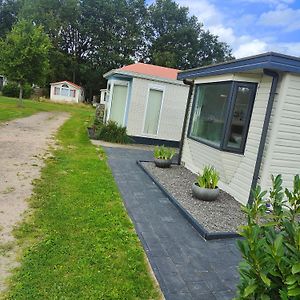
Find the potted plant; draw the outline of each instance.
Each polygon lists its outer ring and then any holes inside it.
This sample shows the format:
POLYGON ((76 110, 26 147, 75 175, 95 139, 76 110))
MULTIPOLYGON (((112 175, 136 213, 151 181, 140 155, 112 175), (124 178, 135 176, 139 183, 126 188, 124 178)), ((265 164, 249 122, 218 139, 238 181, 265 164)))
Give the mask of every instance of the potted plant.
POLYGON ((172 162, 172 159, 175 154, 175 150, 173 149, 167 148, 163 145, 164 146, 156 146, 154 150, 154 161, 156 166, 162 168, 169 168, 172 162))
POLYGON ((198 181, 193 184, 192 189, 193 195, 197 198, 201 200, 208 201, 212 201, 216 199, 218 197, 219 193, 219 189, 217 185, 219 180, 219 174, 213 166, 205 166, 202 173, 198 175, 197 180, 198 181))

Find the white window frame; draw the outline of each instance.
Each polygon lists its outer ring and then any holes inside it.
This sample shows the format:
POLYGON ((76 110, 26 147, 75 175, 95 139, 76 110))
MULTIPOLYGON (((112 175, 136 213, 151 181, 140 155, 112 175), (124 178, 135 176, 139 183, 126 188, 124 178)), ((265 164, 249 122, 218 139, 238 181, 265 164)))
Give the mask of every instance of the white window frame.
POLYGON ((126 120, 126 115, 128 110, 127 105, 128 107, 129 95, 129 83, 128 81, 116 80, 112 80, 108 82, 110 83, 110 89, 108 92, 109 98, 107 114, 107 120, 110 120, 110 116, 112 101, 112 99, 114 91, 114 86, 117 85, 125 86, 127 87, 127 91, 125 107, 124 115, 123 120, 122 127, 126 126, 125 122, 126 120))
POLYGON ((71 98, 76 99, 77 92, 78 90, 74 87, 72 86, 71 88, 68 84, 68 87, 63 87, 63 85, 54 85, 53 91, 53 95, 56 96, 71 98), (68 94, 66 95, 62 95, 61 93, 62 89, 68 90, 68 94), (72 90, 75 91, 75 97, 71 96, 71 92, 72 90), (58 89, 59 93, 57 94, 55 93, 55 89, 58 89))
POLYGON ((162 114, 162 110, 164 102, 165 94, 165 86, 153 84, 149 84, 148 87, 146 104, 144 113, 143 122, 143 135, 151 137, 157 137, 158 133, 159 135, 161 119, 162 114), (151 90, 161 91, 162 93, 162 98, 160 110, 160 114, 159 116, 157 130, 156 134, 153 134, 145 133, 145 126, 146 116, 148 107, 150 91, 151 90))

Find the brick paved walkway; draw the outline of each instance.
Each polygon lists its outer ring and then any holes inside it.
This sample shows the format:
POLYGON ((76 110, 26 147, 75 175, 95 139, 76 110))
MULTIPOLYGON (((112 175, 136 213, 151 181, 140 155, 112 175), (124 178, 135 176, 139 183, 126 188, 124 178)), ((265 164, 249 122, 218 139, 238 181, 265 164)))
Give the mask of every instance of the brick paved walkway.
POLYGON ((238 279, 237 266, 240 260, 240 254, 235 245, 236 239, 205 241, 186 220, 136 163, 137 159, 152 159, 152 153, 147 151, 112 148, 105 148, 110 165, 129 214, 134 223, 136 230, 143 245, 166 300, 182 300, 197 299, 202 300, 218 299, 222 300, 231 299, 235 296, 235 289, 238 279))

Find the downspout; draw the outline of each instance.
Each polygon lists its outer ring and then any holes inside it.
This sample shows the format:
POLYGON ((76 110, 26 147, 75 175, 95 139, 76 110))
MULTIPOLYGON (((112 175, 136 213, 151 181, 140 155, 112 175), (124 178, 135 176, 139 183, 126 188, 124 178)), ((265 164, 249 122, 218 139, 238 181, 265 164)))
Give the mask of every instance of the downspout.
POLYGON ((184 144, 185 134, 188 122, 188 115, 191 102, 192 98, 193 91, 194 85, 194 80, 189 80, 185 79, 183 80, 184 84, 191 86, 189 88, 189 92, 186 106, 184 120, 183 124, 181 137, 179 149, 178 161, 178 165, 180 165, 181 164, 183 147, 184 144))
POLYGON ((260 170, 262 162, 265 147, 267 135, 269 127, 271 115, 272 111, 278 83, 279 75, 277 72, 268 69, 264 69, 263 71, 265 75, 273 77, 272 82, 269 98, 266 110, 266 113, 263 125, 261 137, 255 166, 252 182, 249 196, 248 200, 248 204, 252 204, 254 199, 253 198, 252 192, 256 187, 258 182, 260 170))

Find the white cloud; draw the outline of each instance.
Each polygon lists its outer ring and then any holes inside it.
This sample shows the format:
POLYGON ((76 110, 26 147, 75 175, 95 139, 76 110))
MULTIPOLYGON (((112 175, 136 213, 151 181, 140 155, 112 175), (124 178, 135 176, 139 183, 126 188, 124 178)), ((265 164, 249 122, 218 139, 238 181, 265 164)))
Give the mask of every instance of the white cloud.
POLYGON ((286 31, 292 31, 299 30, 300 28, 300 9, 295 10, 290 8, 286 8, 282 9, 280 8, 275 9, 277 10, 269 11, 264 13, 260 16, 259 23, 266 26, 283 28, 285 32, 286 31))
MULTIPOLYGON (((207 0, 176 0, 180 5, 190 7, 190 13, 197 16, 200 22, 204 22, 204 28, 208 29, 211 33, 218 35, 220 40, 227 43, 232 47, 234 56, 237 58, 253 55, 269 51, 275 51, 298 56, 300 55, 300 43, 279 43, 276 35, 265 36, 261 38, 258 38, 249 34, 239 36, 234 29, 241 25, 247 29, 247 26, 255 26, 262 21, 267 22, 267 15, 261 17, 249 14, 241 15, 240 18, 229 19, 229 16, 224 15, 218 6, 207 0), (259 22, 256 20, 259 18, 259 22)), ((287 6, 295 1, 293 0, 235 0, 238 1, 253 3, 262 3, 276 6, 274 12, 290 10, 287 6)), ((294 28, 300 21, 300 17, 294 15, 291 17, 292 14, 285 16, 281 21, 279 15, 268 15, 270 22, 272 18, 279 18, 280 24, 286 24, 287 28, 294 28), (292 25, 288 23, 294 23, 292 25)), ((271 11, 266 13, 267 14, 273 11, 271 11)), ((270 24, 274 24, 271 21, 270 24)), ((266 24, 261 24, 262 26, 266 24)))
POLYGON ((291 4, 295 2, 295 0, 238 0, 239 2, 250 3, 256 3, 272 5, 282 5, 291 4))
POLYGON ((190 11, 191 14, 197 16, 200 22, 203 22, 207 27, 216 23, 216 19, 218 23, 223 21, 223 14, 217 9, 215 5, 212 4, 206 0, 178 0, 177 2, 182 6, 189 7, 190 11))
POLYGON ((268 51, 268 45, 267 43, 263 41, 258 39, 253 39, 255 40, 249 40, 248 42, 240 43, 240 44, 234 51, 234 53, 233 53, 236 58, 239 58, 253 55, 263 53, 268 51))

